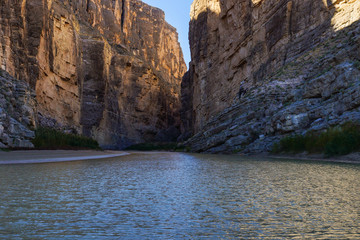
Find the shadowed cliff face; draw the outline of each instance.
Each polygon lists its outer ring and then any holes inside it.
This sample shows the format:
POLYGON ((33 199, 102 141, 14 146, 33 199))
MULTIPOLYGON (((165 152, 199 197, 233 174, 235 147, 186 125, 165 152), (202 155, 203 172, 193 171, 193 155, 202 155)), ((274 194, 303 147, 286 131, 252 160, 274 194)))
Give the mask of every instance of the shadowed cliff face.
POLYGON ((15 147, 30 148, 34 146, 31 142, 35 135, 33 129, 36 125, 36 102, 34 99, 34 92, 29 86, 29 84, 23 81, 15 79, 0 69, 0 148, 15 147))
MULTIPOLYGON (((356 28, 359 18, 360 5, 359 1, 291 0, 257 0, 240 1, 222 0, 195 0, 192 7, 189 37, 190 41, 192 60, 189 71, 183 79, 182 114, 184 135, 196 135, 190 142, 197 151, 231 151, 246 145, 258 139, 260 135, 262 139, 267 137, 303 131, 315 120, 324 118, 334 109, 329 105, 327 113, 309 118, 306 114, 306 98, 300 90, 306 86, 307 82, 331 67, 337 71, 334 75, 340 74, 341 63, 355 61, 355 56, 335 56, 340 52, 322 46, 325 41, 335 42, 340 40, 330 40, 339 34, 350 32, 357 36, 356 28), (304 113, 305 123, 289 127, 292 117, 304 113), (274 115, 290 106, 294 107, 286 111, 282 117, 274 115), (293 67, 291 76, 284 75, 289 66, 293 67), (320 49, 330 51, 320 53, 320 49), (305 61, 312 59, 312 64, 305 61), (306 60, 301 58, 308 55, 306 60), (296 103, 302 107, 295 107, 296 103), (331 58, 336 58, 335 63, 331 58), (209 139, 205 140, 205 134, 209 139), (302 59, 303 63, 297 62, 302 59)), ((314 107, 325 106, 325 99, 319 99, 312 103, 314 107)), ((354 41, 342 47, 354 50, 359 46, 354 41)), ((330 87, 328 82, 324 87, 330 87)))
POLYGON ((186 69, 176 30, 164 21, 164 13, 159 9, 151 7, 137 0, 119 0, 45 1, 40 0, 28 1, 5 0, 0 3, 0 58, 1 68, 17 78, 27 80, 36 91, 37 96, 40 124, 55 127, 70 128, 77 132, 96 138, 102 146, 109 148, 122 148, 132 144, 148 141, 169 141, 177 137, 180 120, 179 112, 180 102, 180 87, 181 79, 186 69))

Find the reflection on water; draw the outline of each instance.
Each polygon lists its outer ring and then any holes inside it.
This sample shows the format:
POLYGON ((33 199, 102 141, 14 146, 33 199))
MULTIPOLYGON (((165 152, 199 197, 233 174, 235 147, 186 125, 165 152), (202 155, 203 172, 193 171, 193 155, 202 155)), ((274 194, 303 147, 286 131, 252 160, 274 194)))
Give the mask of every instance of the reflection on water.
POLYGON ((360 173, 360 166, 356 165, 284 161, 250 160, 235 156, 194 155, 177 153, 163 153, 161 154, 138 154, 109 160, 10 166, 0 166, 0 239, 161 239, 212 239, 267 238, 286 239, 290 238, 307 239, 360 239, 360 197, 359 193, 360 173))

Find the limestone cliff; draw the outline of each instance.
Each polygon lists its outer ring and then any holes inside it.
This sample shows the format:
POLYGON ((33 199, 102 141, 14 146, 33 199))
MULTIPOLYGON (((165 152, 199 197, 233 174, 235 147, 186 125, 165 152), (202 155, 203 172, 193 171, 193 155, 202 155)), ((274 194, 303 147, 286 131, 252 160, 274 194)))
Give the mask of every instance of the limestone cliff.
POLYGON ((189 37, 190 41, 192 60, 189 71, 183 79, 182 99, 183 103, 182 115, 184 136, 193 136, 187 143, 192 146, 194 151, 219 152, 231 152, 235 151, 256 152, 269 150, 273 142, 288 134, 302 134, 309 130, 320 130, 349 120, 360 121, 359 101, 360 79, 360 0, 253 0, 240 1, 232 0, 195 0, 192 5, 189 37))
POLYGON ((0 148, 16 147, 25 148, 32 148, 33 144, 31 142, 35 135, 33 131, 36 125, 36 106, 35 93, 26 82, 15 79, 0 69, 0 148))
POLYGON ((165 21, 163 11, 136 0, 82 0, 78 1, 64 0, 20 0, 22 1, 6 0, 0 2, 0 67, 16 78, 26 80, 36 92, 40 124, 69 129, 96 138, 102 146, 108 148, 122 148, 132 144, 148 141, 169 141, 177 137, 180 123, 180 87, 181 79, 186 70, 176 30, 165 21))

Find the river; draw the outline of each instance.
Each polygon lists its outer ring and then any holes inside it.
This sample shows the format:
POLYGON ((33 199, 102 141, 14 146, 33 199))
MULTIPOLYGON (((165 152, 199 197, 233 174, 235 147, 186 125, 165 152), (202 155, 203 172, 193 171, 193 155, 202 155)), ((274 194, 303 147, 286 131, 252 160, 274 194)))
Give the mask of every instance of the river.
POLYGON ((303 161, 291 161, 249 158, 223 155, 205 155, 178 153, 144 153, 103 160, 96 160, 56 163, 21 165, 0 165, 0 239, 290 239, 360 239, 360 165, 303 161))

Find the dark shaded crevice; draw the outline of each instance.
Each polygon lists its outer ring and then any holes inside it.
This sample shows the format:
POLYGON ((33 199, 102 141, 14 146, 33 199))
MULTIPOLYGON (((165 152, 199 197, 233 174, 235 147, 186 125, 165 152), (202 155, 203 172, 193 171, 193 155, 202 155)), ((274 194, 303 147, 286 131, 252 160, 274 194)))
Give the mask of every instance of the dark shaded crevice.
POLYGON ((87 0, 87 2, 86 11, 89 12, 90 2, 90 0, 87 0))
POLYGON ((122 8, 121 12, 122 10, 121 15, 121 31, 123 32, 124 23, 125 19, 125 1, 127 0, 122 0, 122 8))
POLYGON ((333 3, 331 0, 327 0, 327 6, 329 9, 331 5, 332 7, 333 3))
MULTIPOLYGON (((293 8, 292 3, 291 1, 289 6, 288 4, 288 10, 287 14, 288 20, 287 18, 288 26, 288 31, 287 33, 289 37, 289 40, 288 44, 291 44, 293 41, 293 31, 292 33, 293 26, 292 21, 293 23, 293 8)), ((286 48, 283 60, 283 66, 285 65, 288 57, 288 48, 286 48)))

